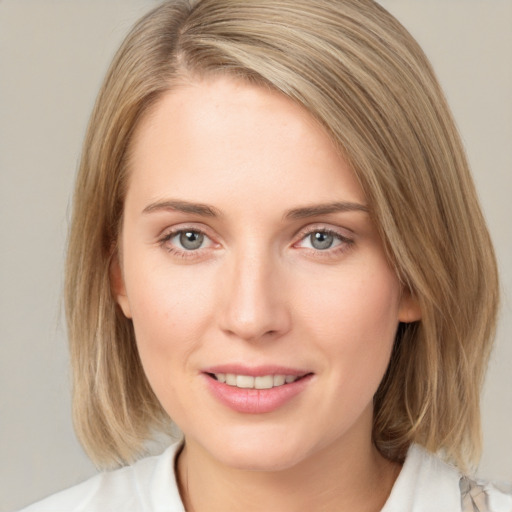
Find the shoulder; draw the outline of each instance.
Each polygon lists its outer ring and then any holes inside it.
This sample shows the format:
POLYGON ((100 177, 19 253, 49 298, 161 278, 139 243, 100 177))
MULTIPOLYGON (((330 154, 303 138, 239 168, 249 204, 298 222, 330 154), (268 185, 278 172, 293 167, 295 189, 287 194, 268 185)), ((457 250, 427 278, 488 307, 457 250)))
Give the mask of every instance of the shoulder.
POLYGON ((401 472, 392 490, 389 498, 382 512, 416 512, 437 511, 470 512, 512 512, 512 493, 492 484, 473 480, 461 474, 458 469, 417 445, 412 445, 409 451, 401 472))
POLYGON ((127 466, 114 471, 103 472, 76 486, 53 495, 22 510, 21 512, 134 512, 151 510, 157 512, 179 512, 184 511, 178 491, 174 470, 174 462, 181 445, 178 443, 171 446, 161 455, 142 459, 131 466, 127 466))
POLYGON ((467 477, 462 477, 460 481, 460 485, 462 508, 462 512, 512 512, 512 485, 504 484, 500 484, 470 479, 467 477))

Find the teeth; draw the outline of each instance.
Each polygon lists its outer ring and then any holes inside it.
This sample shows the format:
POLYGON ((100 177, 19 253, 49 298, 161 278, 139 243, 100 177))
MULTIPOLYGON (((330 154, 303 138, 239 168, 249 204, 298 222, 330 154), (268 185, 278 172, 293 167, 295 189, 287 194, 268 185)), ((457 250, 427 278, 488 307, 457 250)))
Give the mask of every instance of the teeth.
POLYGON ((254 381, 255 381, 254 377, 241 375, 237 375, 236 378, 236 387, 243 388, 254 388, 254 381))
POLYGON ((280 386, 286 383, 286 377, 283 375, 274 375, 273 380, 273 386, 280 386))
POLYGON ((255 377, 254 387, 257 389, 271 389, 273 386, 273 376, 269 375, 267 376, 261 376, 255 377))
POLYGON ((253 377, 253 376, 219 373, 215 373, 215 378, 220 382, 232 386, 245 389, 269 389, 291 383, 299 379, 299 376, 287 375, 269 375, 253 377))
POLYGON ((234 374, 226 374, 226 384, 230 385, 231 386, 236 386, 237 384, 237 376, 234 374))

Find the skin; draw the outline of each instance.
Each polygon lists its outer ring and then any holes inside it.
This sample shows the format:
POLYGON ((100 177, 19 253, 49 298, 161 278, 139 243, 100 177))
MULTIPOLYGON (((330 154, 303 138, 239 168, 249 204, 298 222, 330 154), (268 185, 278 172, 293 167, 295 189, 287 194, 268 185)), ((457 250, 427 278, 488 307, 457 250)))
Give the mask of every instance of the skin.
POLYGON ((398 323, 419 319, 418 305, 402 289, 387 261, 381 241, 368 213, 364 195, 348 165, 334 147, 324 130, 299 106, 279 93, 224 77, 191 80, 165 95, 139 125, 131 148, 130 175, 120 242, 121 262, 114 265, 112 275, 116 298, 125 315, 133 320, 140 357, 150 383, 166 411, 185 433, 186 444, 177 464, 180 488, 187 510, 376 511, 382 507, 400 468, 383 459, 371 443, 372 399, 387 367, 398 323), (207 388, 204 368, 229 362, 253 366, 272 364, 308 370, 313 376, 299 394, 274 411, 262 414, 238 413, 218 401, 207 388), (307 211, 289 216, 291 210, 343 201, 359 207, 345 211, 307 211), (205 234, 200 248, 188 251, 180 243, 180 229, 205 234), (331 248, 317 249, 311 233, 333 232, 331 248), (176 201, 207 205, 210 211, 176 208, 176 201))

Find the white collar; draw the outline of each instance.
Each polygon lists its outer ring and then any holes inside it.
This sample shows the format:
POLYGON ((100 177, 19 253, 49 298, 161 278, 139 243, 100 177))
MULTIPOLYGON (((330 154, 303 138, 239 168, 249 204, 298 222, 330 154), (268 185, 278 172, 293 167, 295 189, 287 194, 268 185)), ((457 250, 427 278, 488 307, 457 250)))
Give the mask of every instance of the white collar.
POLYGON ((412 445, 409 449, 404 465, 393 487, 387 502, 381 512, 461 512, 461 504, 459 484, 461 476, 458 470, 454 467, 449 465, 434 455, 427 452, 418 445, 412 445))
MULTIPOLYGON (((434 455, 429 453, 419 446, 413 444, 409 449, 404 465, 381 512, 461 512, 461 503, 459 483, 461 475, 455 467, 449 465, 434 455)), ((175 472, 175 459, 182 447, 182 441, 169 447, 159 459, 157 465, 150 474, 145 475, 146 482, 139 482, 142 488, 155 490, 155 492, 143 493, 147 510, 160 511, 185 512, 179 494, 175 472), (176 485, 169 485, 169 481, 162 481, 170 477, 176 479, 176 485)), ((141 460, 137 465, 145 463, 141 460)))

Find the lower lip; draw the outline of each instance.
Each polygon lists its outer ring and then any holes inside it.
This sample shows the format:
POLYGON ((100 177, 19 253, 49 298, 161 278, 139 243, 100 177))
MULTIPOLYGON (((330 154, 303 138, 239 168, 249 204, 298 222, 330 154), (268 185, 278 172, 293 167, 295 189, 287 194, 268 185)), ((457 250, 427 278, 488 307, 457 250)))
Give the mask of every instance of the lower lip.
POLYGON ((297 381, 268 389, 246 389, 228 385, 220 382, 205 374, 208 387, 215 397, 222 403, 237 412, 249 414, 258 414, 269 413, 278 409, 290 401, 304 390, 310 382, 313 376, 312 374, 303 377, 297 381))

